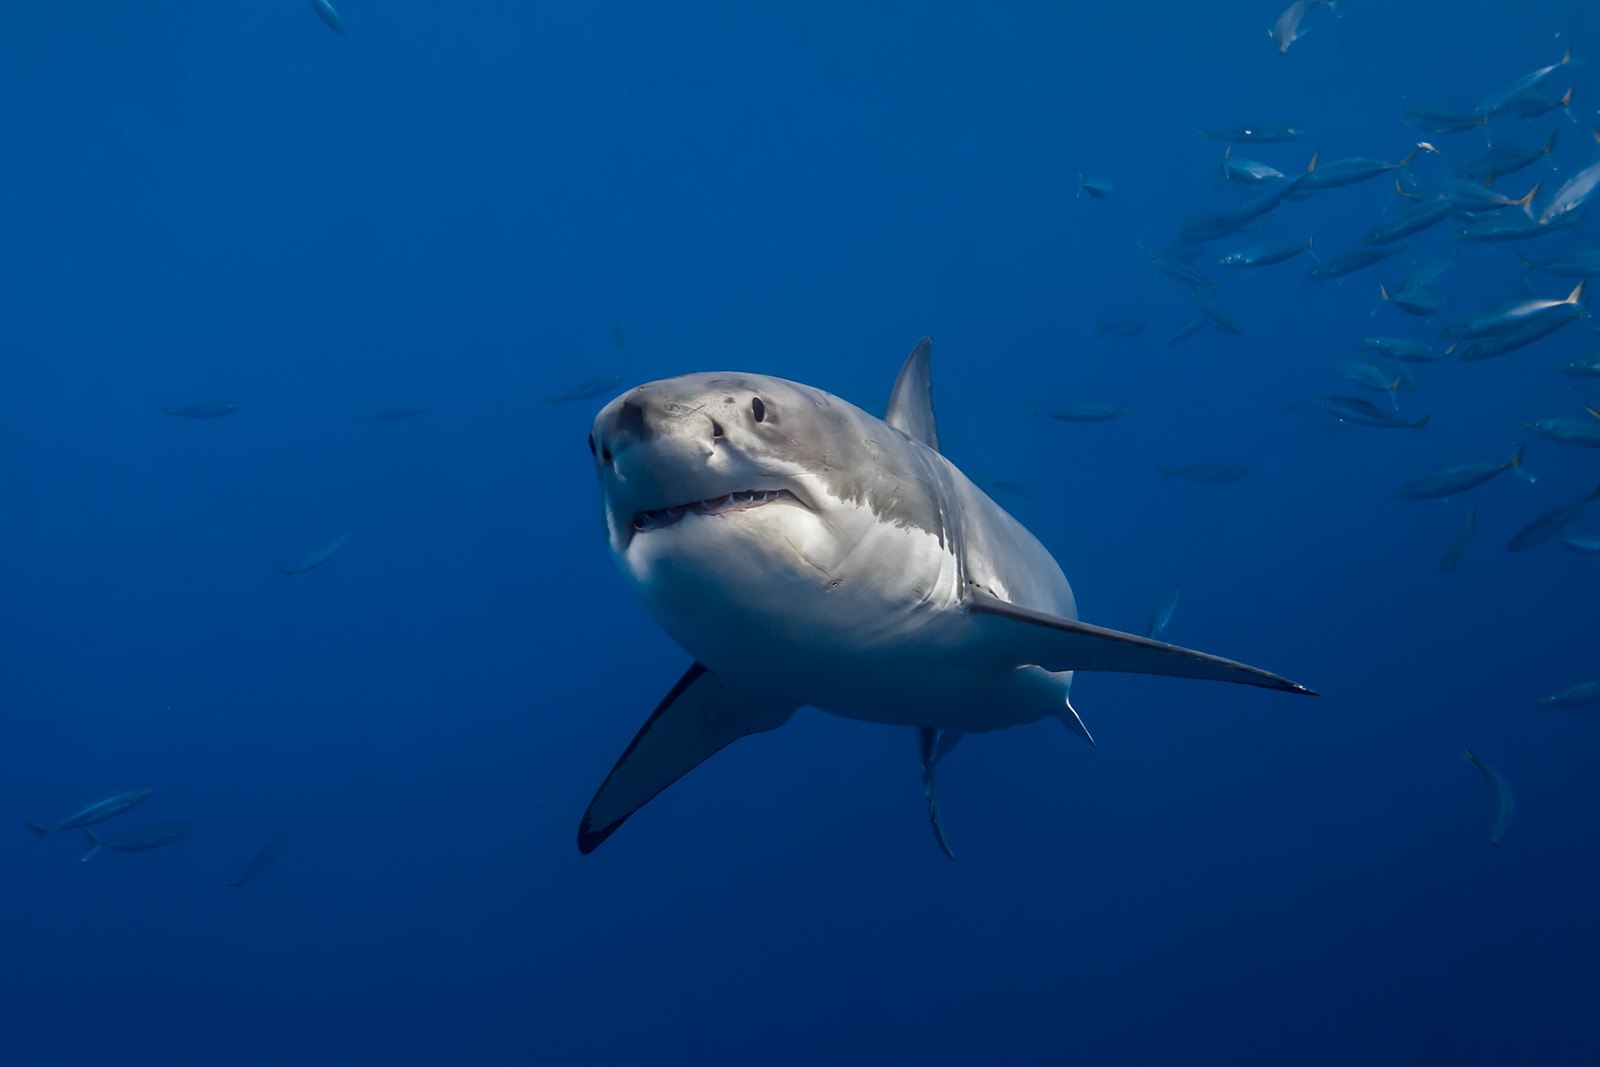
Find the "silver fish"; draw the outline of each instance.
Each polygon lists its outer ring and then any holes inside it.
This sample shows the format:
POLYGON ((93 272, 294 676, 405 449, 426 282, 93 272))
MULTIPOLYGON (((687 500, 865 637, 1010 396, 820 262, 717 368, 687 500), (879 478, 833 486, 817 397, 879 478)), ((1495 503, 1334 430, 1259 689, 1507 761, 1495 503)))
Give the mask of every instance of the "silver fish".
POLYGON ((1280 15, 1274 26, 1269 31, 1269 36, 1273 38, 1279 54, 1285 54, 1293 43, 1305 36, 1301 29, 1301 25, 1306 16, 1315 8, 1326 5, 1334 9, 1334 0, 1295 0, 1280 15))
POLYGON ((571 401, 592 398, 615 390, 622 380, 620 375, 612 373, 605 373, 586 380, 563 393, 556 395, 548 395, 544 398, 554 406, 571 401))
POLYGON ((1242 465, 1222 463, 1198 463, 1178 468, 1170 468, 1157 464, 1157 469, 1163 478, 1173 478, 1207 484, 1226 484, 1238 481, 1248 475, 1250 469, 1242 465))
POLYGON ((1535 262, 1519 255, 1519 259, 1525 268, 1559 276, 1584 278, 1593 277, 1600 277, 1600 250, 1585 248, 1578 248, 1551 256, 1544 260, 1535 262))
POLYGON ((1401 244, 1360 248, 1326 260, 1306 270, 1307 276, 1314 279, 1324 279, 1341 277, 1364 269, 1406 250, 1407 245, 1401 244))
POLYGON ((1455 167, 1454 172, 1458 177, 1479 181, 1491 181, 1517 172, 1551 154, 1557 142, 1558 129, 1553 131, 1543 146, 1533 149, 1513 144, 1496 145, 1483 155, 1455 167))
POLYGON ((1541 706, 1567 708, 1589 705, 1600 702, 1600 680, 1591 680, 1572 685, 1539 698, 1538 702, 1541 706))
POLYGON ((1436 313, 1448 304, 1450 299, 1448 294, 1429 288, 1402 288, 1392 292, 1380 283, 1380 292, 1381 300, 1411 315, 1425 317, 1436 313))
POLYGON ((1189 285, 1211 289, 1218 288, 1203 273, 1172 251, 1147 242, 1136 241, 1136 245, 1140 248, 1157 270, 1171 278, 1189 285))
POLYGON ((320 543, 309 550, 298 565, 292 568, 279 566, 279 571, 288 577, 308 571, 325 563, 340 551, 348 541, 348 533, 342 533, 320 543))
POLYGON ((102 822, 131 809, 150 797, 154 793, 153 789, 147 788, 121 793, 87 805, 63 819, 53 826, 47 827, 31 821, 26 822, 27 827, 41 837, 56 831, 82 828, 102 822))
POLYGON ((1586 205, 1600 187, 1600 162, 1595 162, 1576 174, 1559 188, 1551 201, 1539 215, 1540 224, 1548 225, 1559 218, 1572 216, 1586 205))
POLYGON ((219 418, 229 415, 237 411, 239 406, 237 403, 226 402, 214 403, 197 403, 176 409, 163 404, 162 408, 169 416, 198 420, 219 418))
POLYGON ((1468 345, 1454 344, 1447 352, 1459 362, 1477 361, 1504 355, 1534 342, 1575 320, 1575 315, 1556 316, 1552 315, 1532 321, 1523 326, 1500 335, 1483 339, 1468 345))
POLYGON ((1539 321, 1569 321, 1584 314, 1581 301, 1586 283, 1583 279, 1564 299, 1522 299, 1489 306, 1442 330, 1440 336, 1462 340, 1478 339, 1511 332, 1539 321))
POLYGON ((1409 499, 1429 499, 1450 496, 1484 484, 1506 470, 1520 469, 1524 453, 1524 447, 1519 445, 1512 457, 1507 461, 1499 463, 1453 464, 1405 484, 1398 492, 1401 497, 1409 499))
POLYGON ((1388 172, 1409 167, 1421 148, 1415 148, 1398 162, 1392 162, 1358 157, 1342 159, 1319 164, 1314 171, 1307 175, 1302 185, 1301 192, 1344 186, 1361 182, 1388 172))
POLYGON ((1393 396, 1404 380, 1402 376, 1392 376, 1371 362, 1350 360, 1337 360, 1334 364, 1335 371, 1344 379, 1363 388, 1393 396))
POLYGON ((1314 237, 1309 236, 1304 240, 1287 241, 1273 240, 1263 240, 1223 256, 1218 261, 1219 266, 1242 268, 1253 268, 1284 262, 1312 249, 1314 237))
POLYGON ((1454 203, 1448 196, 1434 196, 1419 201, 1373 229, 1363 238, 1363 242, 1370 245, 1384 244, 1396 241, 1431 227, 1450 215, 1455 209, 1454 203))
POLYGON ((346 31, 339 14, 328 0, 310 0, 310 6, 320 19, 332 30, 339 35, 344 36, 346 31))
POLYGON ((1600 499, 1600 485, 1591 493, 1580 499, 1544 513, 1531 522, 1516 534, 1507 545, 1508 550, 1513 552, 1527 550, 1554 538, 1586 511, 1593 502, 1600 499))
POLYGON ((1384 356, 1406 363, 1419 364, 1435 362, 1445 358, 1445 352, 1422 343, 1400 338, 1368 337, 1359 342, 1362 348, 1373 355, 1384 356))
POLYGON ((1479 105, 1475 112, 1488 116, 1508 109, 1519 98, 1534 92, 1544 81, 1557 71, 1572 61, 1572 50, 1569 44, 1558 62, 1537 69, 1517 79, 1492 95, 1479 105))
POLYGON ((1600 448, 1600 420, 1554 417, 1524 421, 1523 427, 1556 442, 1592 448, 1600 448))
POLYGON ((1477 509, 1473 507, 1469 512, 1465 525, 1452 539, 1439 559, 1438 568, 1441 572, 1450 572, 1460 567, 1465 558, 1475 533, 1477 509))
POLYGON ((1595 557, 1600 556, 1600 536, 1567 536, 1558 538, 1557 542, 1576 554, 1589 557, 1595 557))
POLYGON ((1502 776, 1467 749, 1463 749, 1465 758, 1477 769, 1488 790, 1491 809, 1491 823, 1489 833, 1489 842, 1496 845, 1500 842, 1514 815, 1515 805, 1513 796, 1508 784, 1502 776))
POLYGON ((189 823, 158 823, 132 830, 113 840, 102 839, 91 830, 84 831, 92 848, 80 859, 86 862, 102 849, 111 849, 119 851, 143 851, 167 846, 181 839, 194 829, 194 825, 189 823))
POLYGON ((1078 179, 1078 190, 1077 195, 1080 199, 1086 194, 1092 198, 1100 199, 1110 196, 1114 190, 1114 186, 1111 181, 1103 178, 1087 177, 1080 172, 1078 179))
POLYGON ((1549 220, 1525 218, 1515 214, 1508 218, 1493 216, 1478 218, 1461 229, 1457 230, 1455 235, 1459 240, 1480 243, 1518 241, 1554 234, 1575 225, 1580 220, 1578 215, 1556 216, 1549 220))
POLYGON ((276 837, 261 849, 252 859, 243 874, 235 881, 226 884, 229 887, 237 888, 275 862, 292 841, 297 830, 291 828, 276 837))
POLYGON ((1133 337, 1143 332, 1147 325, 1143 318, 1135 317, 1110 320, 1099 320, 1096 324, 1096 335, 1104 335, 1108 334, 1120 337, 1133 337))
POLYGON ((1153 614, 1147 629, 1147 635, 1152 639, 1159 639, 1169 625, 1177 605, 1181 588, 1176 586, 1171 593, 1160 603, 1153 614))
POLYGON ((1315 402, 1341 420, 1379 428, 1399 428, 1422 429, 1432 417, 1430 413, 1414 421, 1406 420, 1397 413, 1381 407, 1362 398, 1336 395, 1315 397, 1315 402))
POLYGON ((1422 132, 1434 134, 1450 134, 1464 132, 1487 124, 1490 116, 1479 113, 1464 113, 1439 109, 1404 107, 1402 111, 1403 121, 1422 132))
POLYGON ((1202 129, 1198 131, 1204 138, 1237 143, 1279 143, 1298 139, 1304 131, 1295 127, 1276 125, 1250 125, 1230 129, 1210 131, 1202 129))
POLYGON ((1087 402, 1037 409, 1038 413, 1059 421, 1076 422, 1098 422, 1114 420, 1128 413, 1129 408, 1121 405, 1087 402))
POLYGON ((1261 162, 1233 156, 1231 144, 1226 147, 1220 167, 1223 179, 1242 184, 1261 184, 1280 179, 1285 176, 1282 171, 1261 162))
POLYGON ((1557 370, 1566 374, 1579 377, 1600 378, 1600 357, 1591 357, 1586 360, 1574 361, 1559 365, 1557 370))

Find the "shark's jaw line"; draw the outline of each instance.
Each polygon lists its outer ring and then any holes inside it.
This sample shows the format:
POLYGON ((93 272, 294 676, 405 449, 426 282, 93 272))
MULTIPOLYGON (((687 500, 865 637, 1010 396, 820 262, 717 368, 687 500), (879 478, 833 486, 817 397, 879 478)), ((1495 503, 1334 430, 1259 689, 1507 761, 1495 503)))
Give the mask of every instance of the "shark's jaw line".
POLYGON ((629 527, 634 534, 642 534, 674 525, 689 515, 709 516, 742 512, 781 500, 799 504, 798 496, 786 489, 772 490, 747 490, 731 492, 725 495, 678 505, 638 512, 630 520, 629 527))

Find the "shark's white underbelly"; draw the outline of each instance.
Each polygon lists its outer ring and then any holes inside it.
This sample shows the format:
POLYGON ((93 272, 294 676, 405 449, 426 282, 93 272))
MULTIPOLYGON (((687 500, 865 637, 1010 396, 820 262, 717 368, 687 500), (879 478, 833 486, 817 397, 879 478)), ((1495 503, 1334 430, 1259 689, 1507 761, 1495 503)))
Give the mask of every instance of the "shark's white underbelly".
POLYGON ((978 620, 958 608, 961 577, 955 550, 928 531, 885 523, 863 508, 834 503, 820 514, 791 504, 775 504, 727 515, 690 515, 674 526, 636 537, 622 563, 644 603, 667 632, 701 663, 732 681, 847 717, 875 722, 981 731, 1034 721, 1061 709, 1070 676, 1023 667, 984 647, 978 620))

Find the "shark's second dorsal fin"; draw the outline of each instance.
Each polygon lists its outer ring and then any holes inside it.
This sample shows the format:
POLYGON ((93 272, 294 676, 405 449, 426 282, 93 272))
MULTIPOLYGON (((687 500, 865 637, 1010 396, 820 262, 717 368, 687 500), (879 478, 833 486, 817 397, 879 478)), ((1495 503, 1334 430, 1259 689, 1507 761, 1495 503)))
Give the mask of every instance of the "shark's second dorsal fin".
POLYGON ((931 338, 923 337, 906 358, 894 384, 884 421, 919 442, 937 451, 939 447, 931 395, 931 338))
POLYGON ((606 840, 627 818, 706 759, 739 738, 779 727, 791 717, 795 707, 778 704, 758 693, 737 689, 699 663, 693 664, 640 729, 593 798, 581 821, 578 843, 581 853, 588 854, 606 840))

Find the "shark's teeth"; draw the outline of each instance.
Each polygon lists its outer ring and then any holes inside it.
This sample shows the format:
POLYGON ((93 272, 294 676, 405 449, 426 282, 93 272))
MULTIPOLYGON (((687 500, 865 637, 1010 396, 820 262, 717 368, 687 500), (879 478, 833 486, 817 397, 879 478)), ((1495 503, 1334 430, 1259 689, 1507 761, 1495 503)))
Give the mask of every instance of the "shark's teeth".
POLYGON ((729 493, 723 496, 675 506, 641 512, 634 516, 631 526, 635 532, 647 532, 675 524, 687 514, 710 515, 743 511, 782 499, 796 500, 793 494, 786 490, 749 490, 729 493))

